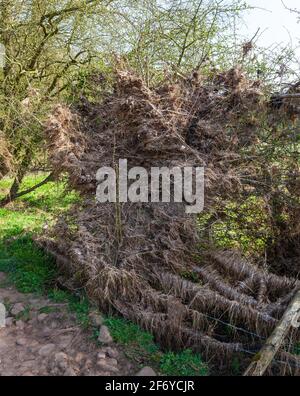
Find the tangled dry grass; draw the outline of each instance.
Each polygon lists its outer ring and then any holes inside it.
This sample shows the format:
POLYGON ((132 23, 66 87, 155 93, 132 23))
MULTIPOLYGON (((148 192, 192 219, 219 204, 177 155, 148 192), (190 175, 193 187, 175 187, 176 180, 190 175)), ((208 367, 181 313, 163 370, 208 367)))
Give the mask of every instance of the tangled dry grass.
MULTIPOLYGON (((237 252, 215 250, 212 246, 206 251, 199 251, 199 236, 197 232, 197 218, 186 214, 184 204, 175 203, 121 204, 95 204, 96 171, 103 165, 117 168, 118 158, 128 158, 128 166, 142 166, 148 169, 153 166, 206 166, 206 208, 210 209, 229 199, 241 203, 249 193, 263 197, 271 213, 276 208, 287 215, 290 226, 283 235, 275 223, 277 233, 283 240, 295 234, 297 219, 291 220, 298 210, 296 189, 299 170, 291 159, 275 169, 269 169, 262 148, 264 144, 257 131, 264 128, 281 139, 286 139, 285 131, 276 131, 274 115, 270 110, 260 81, 249 81, 238 67, 226 72, 206 79, 197 73, 174 83, 169 82, 150 90, 139 77, 126 70, 117 71, 114 91, 100 105, 85 107, 76 115, 62 105, 56 108, 46 127, 46 135, 51 162, 56 172, 69 172, 71 185, 82 193, 84 201, 70 213, 68 219, 60 220, 53 232, 53 240, 44 242, 76 285, 85 288, 89 296, 105 311, 114 310, 154 333, 158 341, 167 348, 189 347, 204 354, 218 366, 218 370, 225 369, 235 354, 245 356, 242 364, 246 365, 258 351, 300 286, 296 270, 275 275, 275 264, 262 266, 246 260, 237 252)), ((299 359, 287 351, 282 350, 271 368, 271 372, 297 371, 300 366, 299 359)), ((289 334, 290 343, 299 338, 299 333, 289 334)), ((277 239, 270 242, 270 251, 275 249, 277 239)), ((288 117, 284 111, 280 116, 289 125, 288 117)))

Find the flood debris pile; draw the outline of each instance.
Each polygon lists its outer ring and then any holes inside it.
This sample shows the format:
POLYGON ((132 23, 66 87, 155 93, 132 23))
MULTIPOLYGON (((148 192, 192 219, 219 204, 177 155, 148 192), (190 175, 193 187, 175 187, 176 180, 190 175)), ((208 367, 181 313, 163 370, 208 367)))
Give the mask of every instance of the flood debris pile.
MULTIPOLYGON (((150 90, 139 77, 125 69, 117 72, 114 90, 98 105, 86 106, 76 113, 62 106, 56 108, 46 126, 46 135, 51 162, 56 172, 68 172, 71 186, 82 193, 83 201, 68 214, 68 218, 60 220, 49 238, 44 242, 76 286, 84 287, 88 295, 105 311, 114 311, 150 330, 164 347, 177 349, 189 347, 202 353, 221 370, 231 363, 235 354, 245 357, 242 364, 247 365, 260 348, 276 324, 300 285, 296 277, 278 275, 234 251, 218 251, 211 246, 206 252, 200 249, 196 215, 186 215, 184 203, 96 203, 96 171, 103 166, 117 167, 119 159, 128 159, 128 167, 139 166, 149 169, 154 166, 206 166, 205 205, 208 210, 228 199, 242 202, 249 193, 264 197, 268 206, 288 173, 284 165, 270 180, 265 156, 259 156, 259 146, 263 144, 258 135, 261 118, 265 119, 264 128, 273 129, 274 117, 259 81, 249 81, 238 67, 227 72, 205 78, 196 73, 174 83, 168 82, 150 90), (262 190, 257 188, 261 180, 265 180, 262 190), (268 190, 268 182, 272 183, 272 189, 268 190), (257 155, 257 162, 251 159, 257 155)), ((297 370, 300 360, 288 351, 282 350, 271 368, 271 372, 297 370)), ((300 335, 294 332, 289 339, 295 339, 300 335)), ((287 187, 282 193, 292 195, 287 187)))

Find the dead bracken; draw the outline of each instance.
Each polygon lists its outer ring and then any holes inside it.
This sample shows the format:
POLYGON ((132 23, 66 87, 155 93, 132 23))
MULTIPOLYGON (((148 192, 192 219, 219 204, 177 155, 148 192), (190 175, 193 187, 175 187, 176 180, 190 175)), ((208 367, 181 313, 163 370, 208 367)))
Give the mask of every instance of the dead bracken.
MULTIPOLYGON (((261 121, 264 117, 264 129, 286 142, 287 136, 282 130, 293 127, 289 111, 272 109, 260 81, 249 81, 238 67, 208 78, 195 73, 191 76, 150 88, 138 77, 129 71, 121 68, 116 74, 114 90, 98 105, 91 105, 82 112, 59 106, 55 109, 46 126, 46 136, 51 161, 56 173, 67 172, 70 178, 70 186, 82 192, 83 202, 74 207, 67 218, 59 221, 52 233, 41 242, 53 254, 74 285, 84 287, 88 295, 104 311, 116 312, 148 329, 164 347, 178 349, 188 347, 203 354, 222 371, 234 356, 243 356, 242 365, 246 367, 270 334, 300 286, 297 276, 299 269, 299 258, 296 253, 289 255, 290 272, 284 266, 289 247, 294 245, 294 252, 299 252, 299 164, 291 158, 270 168, 263 151, 269 143, 262 140, 261 121), (129 166, 141 166, 148 169, 153 166, 204 166, 206 170, 205 193, 205 207, 217 216, 229 199, 241 204, 251 194, 263 200, 274 239, 268 243, 266 261, 261 257, 246 258, 236 251, 223 251, 215 248, 208 238, 205 249, 197 228, 197 216, 186 215, 184 203, 96 204, 96 171, 101 166, 109 166, 117 169, 118 160, 126 157, 129 166), (280 257, 274 254, 285 242, 286 246, 280 257), (281 118, 281 131, 275 128, 281 118), (285 223, 278 221, 278 217, 288 219, 285 223)), ((289 350, 281 349, 268 373, 287 373, 300 371, 300 359, 289 350)), ((289 346, 299 339, 299 332, 289 333, 289 346)))

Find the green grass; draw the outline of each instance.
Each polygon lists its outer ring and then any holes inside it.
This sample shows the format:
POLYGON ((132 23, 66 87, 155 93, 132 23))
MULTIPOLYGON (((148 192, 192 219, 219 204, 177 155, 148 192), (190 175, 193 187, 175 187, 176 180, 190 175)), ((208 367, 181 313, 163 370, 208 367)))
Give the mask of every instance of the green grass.
POLYGON ((171 352, 163 354, 160 364, 160 368, 161 372, 167 375, 176 376, 178 375, 183 376, 203 376, 207 375, 207 365, 202 362, 201 355, 193 354, 191 350, 185 350, 180 353, 175 353, 171 352))
MULTIPOLYGON (((5 208, 0 208, 0 238, 7 238, 20 235, 21 233, 40 232, 43 226, 52 224, 58 215, 68 210, 70 206, 79 200, 78 194, 73 191, 66 192, 66 179, 59 182, 50 182, 29 194, 18 199, 5 208)), ((21 190, 27 189, 35 185, 45 179, 46 174, 37 174, 26 177, 21 186, 21 190)), ((6 178, 0 181, 0 199, 6 196, 12 183, 11 179, 6 178)))
POLYGON ((39 309, 39 311, 40 314, 48 314, 46 315, 57 312, 61 309, 57 307, 47 306, 46 306, 39 309))
MULTIPOLYGON (((26 293, 44 293, 47 288, 55 281, 56 271, 52 258, 36 246, 32 239, 32 233, 40 233, 46 224, 52 224, 58 215, 68 210, 72 204, 79 200, 78 195, 74 192, 66 192, 66 180, 58 182, 51 182, 12 203, 5 208, 0 208, 0 271, 9 272, 9 280, 15 284, 19 291, 26 293)), ((21 190, 27 189, 44 180, 46 174, 39 174, 27 176, 21 186, 21 190)), ((0 199, 7 194, 12 183, 11 179, 5 178, 0 181, 0 199)))
POLYGON ((195 354, 190 350, 185 350, 179 353, 169 352, 162 352, 154 341, 152 334, 144 331, 138 326, 121 318, 110 317, 105 320, 105 323, 109 328, 114 341, 124 346, 127 356, 134 360, 142 365, 149 364, 163 374, 169 376, 204 376, 208 375, 208 367, 203 361, 199 354, 195 354))
POLYGON ((138 361, 143 360, 150 361, 156 365, 160 361, 161 355, 158 345, 155 344, 153 336, 151 333, 143 331, 139 326, 131 322, 121 318, 115 317, 108 317, 105 321, 105 323, 109 328, 114 341, 118 343, 123 345, 127 350, 127 354, 134 360, 138 361))
POLYGON ((16 317, 16 320, 23 320, 21 321, 26 322, 30 320, 30 307, 28 306, 26 307, 25 307, 24 311, 20 312, 16 317))
MULTIPOLYGON (((75 192, 65 192, 65 181, 50 183, 16 201, 5 208, 0 209, 0 272, 8 272, 8 279, 20 292, 46 295, 56 303, 64 303, 68 305, 69 311, 75 314, 79 324, 92 333, 94 340, 98 335, 98 329, 92 329, 89 314, 95 309, 84 295, 74 295, 68 292, 56 288, 55 283, 57 272, 53 258, 37 247, 32 238, 32 233, 41 233, 45 224, 51 225, 59 214, 66 212, 72 204, 80 199, 75 192)), ((150 333, 144 331, 138 326, 126 320, 116 317, 109 317, 105 319, 105 323, 109 328, 115 342, 122 345, 127 356, 132 359, 140 366, 150 365, 160 372, 166 375, 208 375, 207 365, 203 363, 201 356, 186 350, 180 353, 162 352, 150 333)), ((26 177, 21 188, 26 189, 36 184, 45 178, 44 174, 26 177)), ((0 198, 6 195, 13 180, 5 179, 0 182, 0 198)), ((51 312, 52 307, 43 307, 39 312, 44 313, 51 312)), ((22 313, 25 320, 28 312, 22 313)))
POLYGON ((135 344, 144 350, 149 353, 155 353, 158 351, 158 347, 154 344, 153 337, 150 333, 141 331, 140 327, 130 322, 119 318, 111 317, 106 320, 105 324, 109 327, 114 340, 124 345, 131 345, 135 344))
POLYGON ((48 297, 56 303, 67 303, 70 311, 76 315, 77 320, 82 327, 87 328, 91 326, 89 315, 91 308, 91 306, 88 300, 85 296, 75 296, 69 292, 57 289, 51 289, 48 293, 48 297))
POLYGON ((3 240, 0 244, 0 271, 9 273, 9 280, 14 284, 20 292, 27 293, 44 293, 47 288, 50 287, 56 276, 56 271, 53 259, 48 255, 37 247, 29 235, 12 240, 9 244, 3 240))

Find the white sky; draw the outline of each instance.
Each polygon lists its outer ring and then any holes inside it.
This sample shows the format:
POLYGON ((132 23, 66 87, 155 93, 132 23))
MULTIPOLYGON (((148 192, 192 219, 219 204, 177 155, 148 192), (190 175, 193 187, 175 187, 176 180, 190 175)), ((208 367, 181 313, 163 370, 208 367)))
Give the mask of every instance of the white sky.
MULTIPOLYGON (((245 0, 251 6, 261 8, 248 11, 244 17, 245 25, 243 28, 241 33, 249 39, 253 37, 259 27, 261 28, 260 34, 264 32, 260 37, 256 44, 266 47, 270 46, 275 43, 289 44, 290 43, 295 47, 299 46, 300 40, 300 23, 297 23, 297 15, 284 8, 282 0, 245 0)), ((300 10, 300 0, 283 0, 285 5, 291 8, 295 8, 300 10)))

